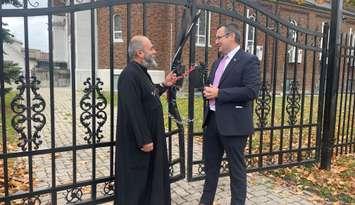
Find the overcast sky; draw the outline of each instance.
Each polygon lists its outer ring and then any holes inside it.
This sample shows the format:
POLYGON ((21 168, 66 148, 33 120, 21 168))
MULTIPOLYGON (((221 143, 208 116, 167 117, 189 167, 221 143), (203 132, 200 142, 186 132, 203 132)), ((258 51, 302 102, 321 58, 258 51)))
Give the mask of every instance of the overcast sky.
MULTIPOLYGON (((39 49, 43 51, 48 51, 48 36, 47 25, 48 21, 47 17, 29 17, 28 20, 28 27, 29 35, 28 33, 29 43, 29 47, 32 48, 39 49)), ((16 39, 24 43, 24 22, 23 18, 3 18, 3 22, 7 23, 8 25, 4 28, 8 28, 12 34, 14 34, 16 39)))
MULTIPOLYGON (((48 23, 48 16, 38 16, 34 17, 28 17, 29 43, 29 47, 32 48, 39 49, 43 51, 48 51, 48 29, 47 31, 48 23)), ((4 28, 8 28, 12 34, 14 34, 16 39, 24 43, 24 18, 16 17, 12 18, 8 17, 7 18, 3 18, 3 22, 9 24, 4 28)), ((37 8, 43 7, 46 7, 47 3, 47 0, 32 0, 30 1, 34 3, 38 1, 39 5, 37 8)), ((2 7, 5 8, 10 8, 10 6, 6 5, 2 7)), ((31 7, 31 5, 28 6, 31 7)))

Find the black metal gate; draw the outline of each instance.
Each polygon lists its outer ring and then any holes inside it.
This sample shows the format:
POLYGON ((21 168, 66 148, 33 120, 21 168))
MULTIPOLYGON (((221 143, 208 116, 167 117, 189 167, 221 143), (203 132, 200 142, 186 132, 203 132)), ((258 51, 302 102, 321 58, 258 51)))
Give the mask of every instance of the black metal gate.
MULTIPOLYGON (((258 97, 254 104, 254 118, 256 126, 256 132, 249 137, 246 152, 246 156, 248 171, 265 170, 316 162, 319 158, 323 103, 324 79, 324 55, 321 55, 322 51, 323 39, 327 39, 327 32, 314 31, 300 27, 292 20, 286 21, 274 14, 278 12, 272 13, 249 1, 217 2, 208 1, 195 4, 194 10, 201 9, 218 17, 220 22, 233 21, 240 26, 243 37, 242 48, 258 56, 261 62, 261 72, 262 86, 258 97)), ((202 156, 193 150, 200 150, 202 145, 201 141, 202 131, 199 124, 190 123, 188 127, 188 180, 197 180, 204 177, 202 156)), ((189 98, 189 118, 194 119, 194 103, 199 97, 194 96, 194 91, 190 87, 189 98)), ((220 167, 222 175, 228 174, 228 168, 225 160, 220 167)), ((203 60, 208 61, 207 54, 203 60)), ((195 60, 193 52, 190 56, 195 60)), ((208 53, 207 45, 204 52, 208 53)), ((328 31, 328 25, 323 30, 328 31)))
MULTIPOLYGON (((196 62, 209 66, 218 55, 210 46, 210 29, 224 22, 233 21, 239 25, 243 34, 243 48, 257 55, 261 61, 262 87, 254 106, 254 117, 257 127, 255 134, 249 137, 246 156, 249 171, 255 171, 318 162, 320 158, 327 54, 327 43, 329 26, 325 25, 322 31, 313 31, 297 26, 294 22, 282 20, 273 13, 247 1, 192 1, 148 0, 142 1, 88 0, 49 1, 44 6, 42 1, 25 0, 17 8, 0 6, 0 29, 3 30, 3 23, 8 19, 18 19, 23 22, 24 58, 23 75, 17 80, 17 89, 5 95, 5 89, 10 87, 5 80, 6 64, 4 47, 6 39, 0 38, 1 126, 0 172, 4 180, 0 182, 0 203, 9 204, 23 203, 32 204, 50 203, 54 204, 75 203, 82 204, 107 202, 114 200, 114 158, 116 110, 115 105, 117 94, 115 88, 116 70, 127 62, 126 50, 128 41, 133 34, 144 34, 152 37, 161 31, 152 29, 150 20, 157 18, 151 9, 160 8, 175 12, 175 18, 167 20, 166 25, 181 31, 171 35, 177 51, 173 51, 174 62, 162 64, 180 72, 196 62), (33 52, 29 36, 37 35, 30 31, 30 23, 36 17, 46 18, 48 26, 48 39, 42 39, 48 42, 48 62, 47 75, 48 87, 44 86, 32 69, 33 52), (71 87, 62 89, 54 86, 59 65, 69 68, 71 87), (12 183, 16 176, 12 168, 20 164, 25 168, 26 187, 17 191, 12 183), (67 45, 67 61, 60 63, 56 62, 62 51, 58 49, 55 39, 60 38, 60 29, 64 29, 64 41, 67 45), (89 51, 89 56, 82 57, 82 47, 89 51), (104 74, 100 73, 100 64, 107 68, 104 74), (107 54, 104 58, 99 57, 102 52, 107 54), (205 21, 205 31, 200 29, 205 21)), ((203 179, 202 138, 202 115, 205 102, 201 96, 201 89, 193 86, 192 78, 169 90, 166 100, 162 99, 165 108, 168 152, 172 182, 185 178, 190 181, 203 179)), ((354 45, 345 43, 343 47, 344 59, 339 98, 339 116, 337 138, 337 153, 353 152, 355 148, 354 135, 354 45)), ((223 175, 227 174, 228 167, 225 161, 221 167, 223 175)), ((162 46, 160 53, 167 50, 162 46)))

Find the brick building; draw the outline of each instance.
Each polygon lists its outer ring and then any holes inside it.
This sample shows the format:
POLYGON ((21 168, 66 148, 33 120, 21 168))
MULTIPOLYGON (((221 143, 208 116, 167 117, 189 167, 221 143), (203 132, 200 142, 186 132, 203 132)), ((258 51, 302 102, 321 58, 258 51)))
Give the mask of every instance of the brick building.
MULTIPOLYGON (((99 77, 101 72, 107 77, 110 64, 110 18, 112 18, 113 29, 114 65, 116 80, 119 73, 115 71, 123 69, 127 61, 127 45, 130 36, 143 33, 145 23, 145 35, 151 39, 158 52, 157 60, 159 65, 159 70, 169 71, 171 60, 174 54, 176 45, 175 41, 182 19, 183 6, 163 4, 146 4, 145 8, 142 4, 114 5, 111 17, 109 13, 109 8, 105 7, 96 10, 96 38, 96 66, 99 77)), ((269 83, 275 81, 277 85, 277 90, 281 92, 286 82, 286 91, 291 81, 295 80, 301 82, 306 71, 305 87, 308 92, 312 89, 312 81, 319 78, 320 62, 320 53, 313 52, 287 45, 279 40, 276 52, 274 37, 266 36, 264 32, 238 20, 212 12, 206 12, 201 15, 197 25, 196 42, 196 62, 208 63, 209 67, 217 56, 217 51, 214 47, 215 35, 218 25, 225 22, 234 21, 238 24, 242 31, 243 40, 242 47, 258 56, 261 61, 262 73, 266 73, 265 81, 269 83), (272 76, 272 69, 276 69, 277 74, 276 79, 272 76), (273 68, 273 58, 276 54, 275 68, 273 68), (205 56, 208 51, 208 57, 205 56)), ((322 32, 323 23, 330 21, 330 1, 318 0, 305 0, 303 4, 299 4, 294 1, 260 1, 253 1, 264 10, 294 25, 316 31, 322 32)), ((343 20, 342 31, 347 33, 352 34, 355 27, 355 14, 345 10, 343 20)), ((256 18, 256 11, 251 8, 244 8, 240 3, 233 6, 236 12, 244 15, 251 19, 256 18)), ((288 33, 289 38, 300 43, 305 43, 305 34, 299 35, 294 31, 280 28, 280 33, 288 33)), ((207 2, 213 6, 224 8, 230 7, 230 1, 220 1, 212 0, 207 2)), ((183 61, 186 66, 189 61, 189 42, 184 49, 183 61)), ((260 15, 258 21, 266 24, 266 15, 260 15)), ((78 47, 87 47, 84 51, 90 51, 90 43, 78 47)), ((314 43, 319 47, 322 39, 317 38, 314 43)), ((313 87, 317 91, 318 85, 317 79, 313 87)), ((89 10, 87 16, 81 19, 89 20, 89 10)), ((272 23, 266 27, 275 27, 272 23)), ((82 63, 86 60, 77 60, 82 63)), ((76 38, 83 38, 82 35, 76 38)), ((82 34, 91 32, 82 32, 82 34)))

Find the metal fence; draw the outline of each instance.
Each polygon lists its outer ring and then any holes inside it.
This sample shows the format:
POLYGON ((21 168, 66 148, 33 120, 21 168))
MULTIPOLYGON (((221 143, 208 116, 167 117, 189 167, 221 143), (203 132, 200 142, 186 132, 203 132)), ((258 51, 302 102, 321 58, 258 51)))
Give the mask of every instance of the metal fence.
MULTIPOLYGON (((116 41, 127 42, 133 34, 142 33, 152 37, 163 31, 152 28, 151 19, 157 23, 154 8, 174 12, 175 17, 167 20, 165 25, 175 25, 169 29, 178 32, 166 41, 176 41, 173 61, 161 64, 180 71, 202 61, 200 69, 204 79, 208 67, 218 55, 211 47, 213 29, 222 23, 232 21, 239 25, 243 35, 242 48, 258 56, 261 63, 260 69, 262 85, 259 95, 253 106, 256 131, 248 140, 246 151, 247 167, 250 172, 319 162, 321 158, 322 140, 326 138, 324 131, 324 108, 326 101, 326 81, 329 60, 336 57, 328 55, 328 24, 313 30, 300 27, 294 20, 287 21, 277 16, 277 11, 273 13, 250 1, 176 1, 160 0, 138 1, 90 0, 48 1, 45 6, 38 2, 26 0, 18 8, 0 6, 0 30, 6 19, 16 18, 23 22, 24 58, 24 75, 18 78, 16 90, 5 95, 5 89, 10 87, 5 82, 4 38, 0 38, 1 126, 1 137, 0 168, 4 181, 0 183, 0 203, 9 204, 23 203, 32 204, 49 203, 53 204, 74 203, 83 204, 107 202, 114 200, 114 158, 116 109, 115 104, 117 95, 114 82, 118 74, 116 69, 128 61, 126 54, 127 43, 118 46, 116 41), (40 16, 46 18, 48 37, 48 71, 48 87, 42 85, 33 73, 30 64, 30 35, 36 35, 30 32, 32 18, 40 16), (67 45, 66 64, 70 70, 70 88, 64 90, 55 86, 55 70, 56 58, 60 56, 55 39, 62 37, 58 26, 65 22, 63 42, 67 45), (12 167, 21 162, 25 165, 27 186, 22 192, 12 187, 12 167), (117 12, 123 12, 121 20, 113 18, 117 12), (106 69, 107 73, 100 73, 101 63, 106 69), (82 50, 87 50, 90 55, 82 57, 82 50), (35 181, 42 176, 45 185, 35 181), (82 26, 87 26, 86 33, 80 33, 82 26), (115 29, 118 22, 123 29, 115 29), (100 57, 101 53, 106 53, 104 60, 100 57), (67 174, 67 178, 62 178, 63 174, 67 174), (82 66, 87 70, 82 72, 82 66)), ((166 103, 162 102, 166 113, 166 126, 171 182, 186 178, 190 181, 203 179, 204 173, 202 154, 203 131, 201 127, 205 102, 201 95, 201 88, 196 88, 190 77, 179 86, 168 90, 166 103)), ((340 51, 337 107, 335 128, 334 154, 350 153, 355 151, 354 130, 354 85, 354 36, 342 34, 340 51)), ((228 174, 228 163, 222 162, 222 175, 228 174)))

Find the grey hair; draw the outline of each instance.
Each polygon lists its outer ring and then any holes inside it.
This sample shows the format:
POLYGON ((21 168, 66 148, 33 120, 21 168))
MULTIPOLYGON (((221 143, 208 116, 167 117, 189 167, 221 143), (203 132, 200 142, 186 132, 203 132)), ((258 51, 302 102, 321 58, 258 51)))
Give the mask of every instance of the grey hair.
POLYGON ((137 36, 136 36, 132 38, 129 43, 128 50, 129 59, 132 60, 135 58, 136 53, 138 50, 142 50, 143 48, 143 43, 142 38, 141 38, 137 36))
POLYGON ((228 23, 230 24, 226 24, 219 27, 220 28, 224 27, 225 29, 225 34, 228 33, 234 33, 235 35, 235 42, 239 44, 240 44, 241 40, 241 34, 239 30, 237 25, 233 23, 228 23))

